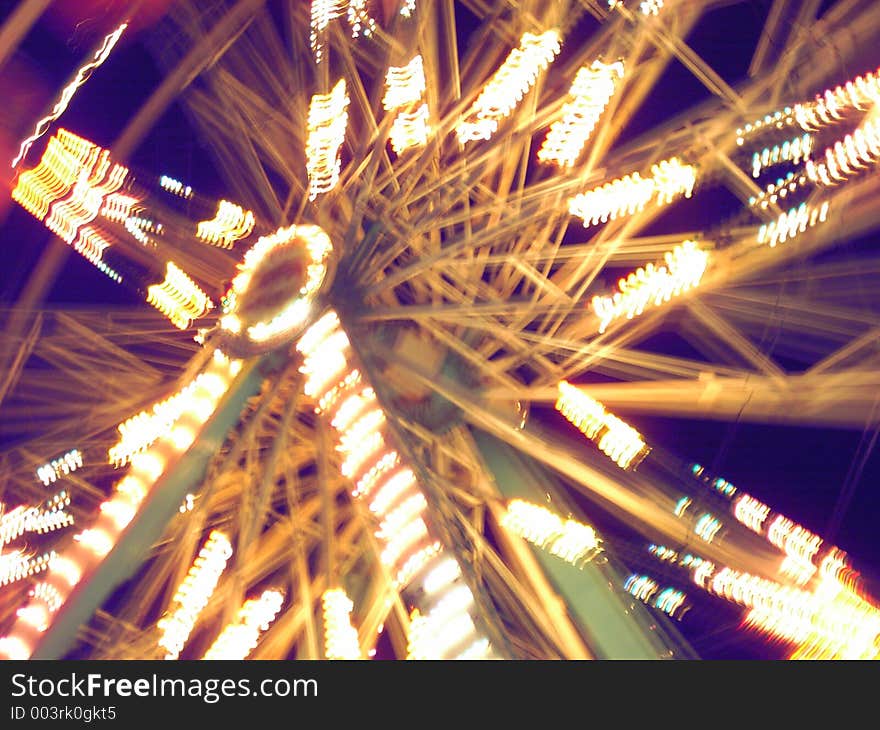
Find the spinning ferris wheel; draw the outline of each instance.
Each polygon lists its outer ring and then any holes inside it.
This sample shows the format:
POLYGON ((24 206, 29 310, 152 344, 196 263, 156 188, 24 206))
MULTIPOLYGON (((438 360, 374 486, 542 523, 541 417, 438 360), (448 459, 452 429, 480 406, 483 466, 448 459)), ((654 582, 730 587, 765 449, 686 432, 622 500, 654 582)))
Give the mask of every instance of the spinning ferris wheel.
MULTIPOLYGON (((141 308, 61 311, 35 308, 26 296, 5 314, 6 372, 0 392, 5 447, 0 546, 0 652, 12 658, 690 658, 696 656, 682 630, 694 602, 728 603, 749 631, 782 642, 793 658, 875 658, 880 616, 844 550, 688 456, 688 446, 635 427, 639 415, 861 429, 879 424, 876 291, 862 288, 861 307, 849 297, 854 282, 877 268, 877 253, 837 258, 835 248, 877 227, 875 164, 880 156, 880 82, 874 48, 880 13, 871 1, 773 2, 743 78, 727 79, 689 46, 690 34, 718 2, 315 0, 311 3, 176 2, 147 41, 167 73, 112 144, 103 147, 64 123, 63 110, 91 74, 110 72, 125 23, 105 38, 18 153, 12 199, 122 290, 144 299, 141 308), (175 170, 141 169, 127 161, 171 103, 185 104, 196 143, 209 146, 223 179, 221 200, 205 193, 175 170), (656 98, 675 63, 709 93, 639 133, 632 122, 656 98), (650 338, 673 332, 689 345, 658 352, 650 338), (769 344, 760 332, 782 309, 785 332, 769 344), (810 62, 833 46, 835 63, 810 62), (639 538, 619 539, 614 520, 639 538)), ((8 20, 0 37, 13 46, 39 17, 40 3, 24 2, 8 20)))

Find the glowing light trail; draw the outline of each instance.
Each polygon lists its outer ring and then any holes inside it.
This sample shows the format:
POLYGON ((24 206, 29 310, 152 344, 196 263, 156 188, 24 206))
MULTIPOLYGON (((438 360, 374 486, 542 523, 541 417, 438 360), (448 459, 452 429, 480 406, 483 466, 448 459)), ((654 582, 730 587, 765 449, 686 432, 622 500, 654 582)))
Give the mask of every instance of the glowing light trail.
POLYGON ((389 134, 389 139, 395 152, 399 153, 409 148, 426 144, 428 137, 428 109, 423 100, 425 89, 425 79, 421 54, 416 56, 404 67, 390 67, 386 74, 386 89, 383 101, 384 110, 396 112, 389 134))
POLYGON ((808 205, 806 202, 780 215, 775 221, 760 226, 756 239, 759 244, 768 244, 771 248, 794 238, 799 234, 816 225, 826 222, 830 204, 826 201, 819 206, 808 205))
POLYGON ((634 467, 644 459, 649 450, 640 433, 617 417, 607 412, 602 404, 586 395, 577 388, 562 380, 558 385, 558 397, 555 407, 563 416, 577 427, 584 435, 595 443, 608 456, 623 469, 634 467))
POLYGON ((167 651, 165 659, 176 659, 180 654, 201 612, 207 604, 232 553, 232 547, 226 535, 221 532, 213 530, 196 557, 184 580, 178 588, 171 602, 176 605, 173 611, 163 616, 158 622, 157 626, 161 633, 158 645, 167 651))
POLYGON ((329 589, 322 595, 322 600, 325 634, 325 658, 332 660, 356 660, 362 658, 357 632, 351 622, 352 602, 342 589, 329 589))
POLYGON ((274 620, 284 601, 284 593, 271 589, 263 592, 259 598, 247 600, 240 609, 235 620, 224 628, 222 632, 204 655, 203 660, 244 660, 256 646, 262 632, 266 631, 274 620))
POLYGON ((569 212, 581 218, 586 227, 636 213, 644 209, 655 196, 657 205, 667 204, 680 196, 691 197, 697 177, 697 171, 694 166, 682 163, 678 158, 671 158, 652 165, 650 177, 642 177, 637 171, 575 196, 569 200, 569 212))
POLYGON ((231 248, 236 241, 247 237, 253 229, 255 224, 254 214, 227 200, 219 200, 217 211, 213 219, 202 221, 197 224, 196 236, 207 243, 224 248, 231 248))
POLYGON ((306 149, 306 163, 309 182, 309 199, 313 200, 319 195, 331 191, 339 181, 341 166, 339 151, 343 143, 348 119, 349 98, 344 78, 339 80, 329 94, 317 94, 312 96, 309 107, 306 149))
POLYGON ((480 139, 489 140, 497 129, 500 121, 509 115, 536 81, 539 73, 548 67, 560 50, 559 32, 552 30, 539 35, 526 33, 522 36, 519 48, 513 49, 502 64, 489 80, 462 120, 457 124, 456 131, 460 144, 480 139))
POLYGON ((94 70, 103 64, 124 31, 127 27, 127 23, 123 23, 105 37, 100 47, 96 52, 92 60, 79 69, 74 79, 62 92, 51 113, 38 122, 32 135, 27 138, 21 143, 18 154, 12 162, 11 167, 15 168, 27 153, 33 143, 47 131, 52 121, 57 120, 66 109, 78 88, 84 84, 94 70))
POLYGON ((601 542, 592 528, 572 519, 565 520, 543 507, 520 500, 512 500, 509 505, 501 521, 502 526, 538 546, 574 565, 580 566, 601 551, 601 542))
POLYGON ((571 167, 577 160, 602 113, 605 109, 615 90, 617 80, 623 78, 624 72, 623 63, 619 61, 612 64, 606 64, 597 60, 590 66, 580 68, 568 93, 572 99, 562 108, 562 118, 552 124, 544 141, 537 154, 538 159, 543 162, 551 162, 564 167, 571 167))
POLYGON ((591 302, 592 308, 600 320, 599 333, 603 333, 613 321, 624 317, 630 319, 643 313, 646 307, 660 305, 699 285, 709 261, 709 252, 699 248, 695 241, 685 241, 663 257, 667 265, 656 267, 650 263, 618 281, 619 291, 610 296, 594 296, 591 302))
POLYGON ((152 305, 168 318, 178 329, 184 329, 190 326, 193 320, 207 313, 214 305, 206 293, 173 262, 167 262, 164 282, 147 287, 147 302, 152 305))

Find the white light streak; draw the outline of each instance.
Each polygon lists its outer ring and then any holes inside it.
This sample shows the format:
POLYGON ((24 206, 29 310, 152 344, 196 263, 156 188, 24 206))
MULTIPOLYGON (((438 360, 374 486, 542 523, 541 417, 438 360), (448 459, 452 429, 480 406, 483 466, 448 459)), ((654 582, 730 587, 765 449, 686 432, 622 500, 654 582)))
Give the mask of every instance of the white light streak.
POLYGON ((543 162, 551 162, 564 167, 571 167, 576 162, 602 113, 605 109, 615 90, 617 80, 624 77, 624 66, 621 60, 610 65, 597 60, 589 67, 583 67, 579 70, 569 91, 570 101, 563 107, 560 119, 553 123, 537 155, 538 159, 543 162))
POLYGON ((43 484, 47 486, 56 481, 59 477, 66 476, 75 471, 83 465, 82 453, 77 449, 72 449, 63 455, 39 467, 36 472, 37 476, 43 484))
POLYGON ((557 31, 551 30, 539 35, 525 33, 522 37, 519 48, 513 49, 499 68, 489 80, 462 120, 457 125, 456 132, 460 144, 479 139, 489 139, 497 129, 500 121, 509 115, 536 81, 540 72, 548 67, 560 50, 560 39, 557 31))
POLYGON ((159 620, 157 626, 161 634, 157 645, 166 650, 165 660, 178 658, 198 619, 199 615, 211 598, 221 575, 233 552, 231 544, 225 534, 216 530, 211 533, 195 559, 184 580, 178 588, 171 602, 174 607, 159 620))
POLYGON ((693 166, 682 163, 678 158, 671 158, 652 165, 650 177, 643 177, 637 172, 609 182, 591 190, 577 195, 569 200, 569 212, 581 218, 585 227, 639 212, 656 196, 657 205, 665 205, 679 197, 691 197, 697 178, 697 169, 693 166))
POLYGON ((774 221, 760 226, 757 236, 757 243, 762 244, 768 244, 771 248, 792 239, 809 228, 826 221, 829 209, 829 202, 825 201, 819 206, 808 205, 806 202, 782 214, 774 221))
POLYGON ((93 59, 81 67, 77 72, 73 81, 64 88, 51 113, 38 122, 32 135, 22 141, 18 154, 12 162, 11 167, 15 168, 27 153, 33 143, 47 131, 52 121, 57 120, 67 108, 76 90, 86 82, 93 71, 105 61, 122 34, 127 27, 127 23, 123 23, 104 38, 101 45, 94 55, 93 59))
POLYGON ((619 291, 610 296, 594 296, 590 303, 599 320, 599 332, 603 333, 612 322, 621 318, 631 319, 643 313, 647 307, 661 305, 699 285, 709 261, 709 252, 699 248, 695 241, 685 241, 670 252, 665 253, 665 265, 657 267, 650 263, 618 281, 619 291))
POLYGON ((239 610, 236 620, 226 626, 202 658, 208 660, 243 660, 251 653, 258 643, 261 633, 267 630, 274 620, 284 601, 284 594, 277 590, 265 590, 258 599, 247 600, 239 610))
POLYGON ((309 199, 314 200, 317 196, 331 191, 339 181, 341 168, 340 149, 343 143, 347 124, 349 99, 346 89, 345 79, 340 79, 329 94, 314 94, 309 105, 306 150, 306 163, 309 182, 309 199))
POLYGON ((563 416, 577 427, 586 437, 595 442, 600 449, 623 469, 634 467, 646 456, 649 450, 640 433, 617 417, 607 412, 602 404, 583 393, 579 389, 565 381, 561 381, 558 385, 559 394, 555 407, 563 416))
POLYGON ((593 528, 571 519, 564 520, 545 508, 518 499, 510 502, 501 521, 502 526, 532 543, 574 565, 581 566, 601 551, 601 543, 593 528))
POLYGON ((325 658, 329 660, 357 660, 363 658, 359 643, 357 632, 351 622, 352 602, 342 589, 329 589, 323 594, 322 599, 325 635, 325 658))

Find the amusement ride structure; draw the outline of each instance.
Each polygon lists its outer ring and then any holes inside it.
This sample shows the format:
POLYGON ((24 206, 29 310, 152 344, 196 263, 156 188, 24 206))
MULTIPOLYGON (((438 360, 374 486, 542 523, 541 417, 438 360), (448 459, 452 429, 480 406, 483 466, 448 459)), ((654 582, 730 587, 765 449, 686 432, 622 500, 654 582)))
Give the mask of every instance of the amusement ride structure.
MULTIPOLYGON (((700 605, 726 604, 750 634, 779 643, 789 658, 874 659, 880 651, 880 611, 830 525, 804 525, 772 506, 772 485, 733 484, 689 452, 687 440, 637 427, 640 416, 817 427, 878 434, 880 385, 878 289, 863 282, 879 270, 876 249, 852 243, 880 226, 876 164, 880 156, 880 9, 870 0, 767 2, 741 77, 727 78, 691 48, 702 20, 739 3, 684 0, 375 0, 175 2, 145 41, 165 74, 115 139, 98 143, 63 117, 77 90, 112 69, 129 17, 96 44, 46 117, 30 127, 14 162, 12 200, 55 235, 15 304, 4 309, 0 412, 4 441, 0 462, 0 654, 9 658, 454 658, 477 659, 697 658, 685 627, 700 605), (194 135, 212 152, 221 180, 204 192, 172 158, 159 170, 128 162, 159 119, 176 102, 184 107, 194 135), (141 306, 42 308, 42 296, 68 251, 141 306), (673 66, 706 92, 692 105, 674 103, 673 66), (660 92, 668 116, 645 123, 660 92)), ((0 27, 0 60, 26 36, 47 3, 26 0, 0 27)))

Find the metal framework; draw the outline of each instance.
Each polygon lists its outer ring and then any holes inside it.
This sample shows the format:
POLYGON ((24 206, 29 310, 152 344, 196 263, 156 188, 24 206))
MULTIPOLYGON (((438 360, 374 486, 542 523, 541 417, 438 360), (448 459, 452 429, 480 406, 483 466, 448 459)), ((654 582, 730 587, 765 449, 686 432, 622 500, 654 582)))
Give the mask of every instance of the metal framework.
MULTIPOLYGON (((416 464, 434 522, 463 567, 486 636, 504 657, 692 656, 673 625, 622 594, 604 597, 577 582, 620 578, 616 557, 588 578, 554 568, 552 561, 499 526, 506 498, 529 490, 499 464, 519 459, 557 505, 578 515, 576 492, 629 520, 647 539, 687 545, 690 526, 673 514, 676 481, 657 464, 624 473, 586 443, 581 450, 522 420, 522 403, 553 404, 558 381, 600 375, 583 392, 625 413, 859 429, 880 425, 877 286, 878 258, 871 252, 829 257, 837 245, 878 228, 878 176, 870 173, 823 192, 829 220, 774 248, 755 245, 757 228, 785 211, 779 204, 749 210, 748 199, 761 191, 737 157, 736 128, 847 79, 845 69, 875 69, 880 7, 870 0, 839 0, 818 20, 819 2, 773 1, 744 81, 726 80, 688 45, 689 34, 718 2, 667 2, 658 17, 592 0, 419 2, 413 20, 404 21, 392 0, 372 4, 383 19, 369 38, 351 39, 341 21, 326 30, 328 62, 309 64, 309 3, 176 3, 153 33, 157 59, 169 71, 111 148, 124 161, 172 102, 184 103, 195 133, 214 155, 229 196, 272 225, 316 223, 329 233, 339 267, 325 301, 336 308, 403 449, 416 464), (570 196, 674 156, 699 169, 698 193, 713 189, 741 201, 744 213, 710 227, 665 225, 652 205, 597 228, 585 227, 567 211, 570 196), (522 33, 558 28, 565 52, 486 142, 456 143, 453 128, 522 33), (713 255, 699 289, 599 332, 589 299, 610 289, 618 273, 644 265, 690 237, 713 255), (573 74, 599 57, 623 60, 626 72, 576 165, 565 172, 535 164, 538 133, 560 117, 573 74), (350 99, 340 184, 310 204, 305 159, 308 101, 343 77, 350 99), (427 144, 395 154, 387 144, 392 118, 382 112, 385 71, 422 54, 431 133, 427 144), (705 100, 635 138, 624 133, 672 63, 686 68, 708 91, 705 100), (633 644, 613 644, 611 628, 590 625, 583 601, 604 606, 610 627, 630 610, 633 644), (657 332, 676 332, 699 357, 656 353, 649 340, 657 332), (640 643, 651 621, 664 625, 664 639, 640 643), (460 49, 458 25, 472 19, 469 44, 460 49), (832 64, 810 61, 834 48, 832 64), (770 347, 765 339, 768 322, 777 330, 770 347)), ((160 658, 157 623, 210 529, 223 529, 236 548, 183 656, 199 656, 255 588, 283 583, 288 599, 251 658, 322 657, 321 595, 332 587, 347 590, 363 655, 376 649, 384 633, 393 654, 406 657, 411 611, 381 560, 370 515, 338 470, 326 422, 303 391, 300 363, 288 345, 262 361, 259 384, 199 472, 179 489, 192 495, 192 508, 172 516, 115 597, 46 654, 112 658, 160 658)), ((3 311, 0 428, 13 443, 0 457, 3 502, 24 503, 44 498, 33 472, 41 462, 75 445, 86 453, 85 468, 67 477, 77 520, 94 513, 116 476, 105 457, 117 424, 192 379, 210 354, 148 310, 53 311, 40 305, 64 248, 50 246, 19 302, 3 311)), ((705 558, 772 578, 777 568, 772 551, 733 519, 721 539, 701 546, 705 558)), ((219 292, 232 267, 191 241, 179 244, 183 265, 219 292)), ((0 30, 0 64, 15 48, 47 3, 24 2, 0 30)), ((0 629, 11 625, 28 586, 0 592, 0 629)), ((670 204, 686 218, 691 200, 670 204)))

